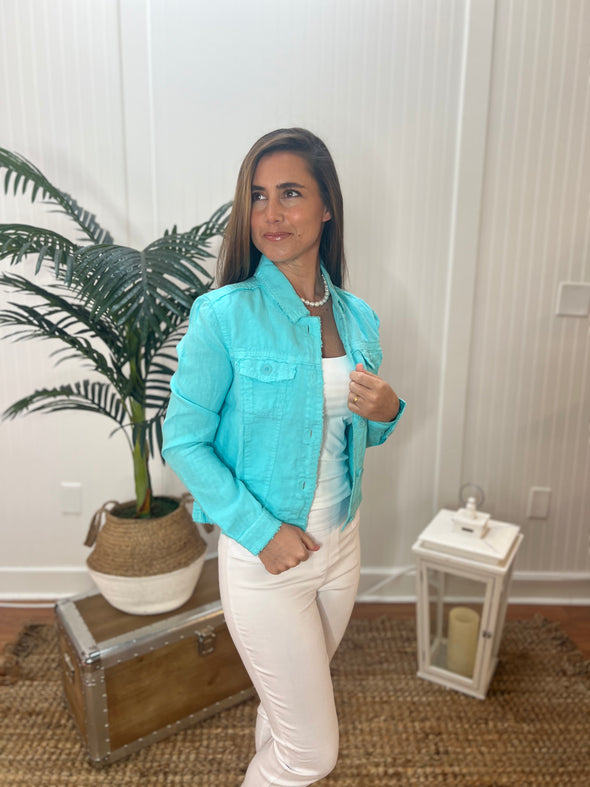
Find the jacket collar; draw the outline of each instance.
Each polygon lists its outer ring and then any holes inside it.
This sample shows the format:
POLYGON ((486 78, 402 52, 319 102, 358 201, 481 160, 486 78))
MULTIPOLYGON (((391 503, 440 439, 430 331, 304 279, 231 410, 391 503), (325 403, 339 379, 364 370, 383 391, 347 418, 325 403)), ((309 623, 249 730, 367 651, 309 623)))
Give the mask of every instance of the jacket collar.
MULTIPOLYGON (((277 303, 291 321, 295 322, 302 318, 309 317, 309 311, 304 305, 286 276, 282 273, 276 265, 263 255, 254 274, 254 278, 259 281, 267 292, 277 303)), ((331 281, 328 273, 322 263, 321 270, 325 277, 335 305, 340 305, 340 298, 336 288, 331 281)))

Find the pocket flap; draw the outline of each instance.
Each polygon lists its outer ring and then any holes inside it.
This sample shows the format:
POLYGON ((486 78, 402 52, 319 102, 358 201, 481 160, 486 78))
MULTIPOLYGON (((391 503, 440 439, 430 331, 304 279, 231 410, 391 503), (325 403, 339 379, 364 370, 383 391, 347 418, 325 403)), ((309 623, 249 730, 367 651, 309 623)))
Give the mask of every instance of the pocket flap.
POLYGON ((382 351, 378 343, 373 344, 373 345, 361 347, 354 352, 353 355, 355 363, 362 363, 366 370, 373 373, 377 373, 382 361, 382 351))
POLYGON ((239 373, 262 382, 273 382, 295 378, 296 369, 295 365, 287 362, 264 359, 243 359, 238 362, 239 373))

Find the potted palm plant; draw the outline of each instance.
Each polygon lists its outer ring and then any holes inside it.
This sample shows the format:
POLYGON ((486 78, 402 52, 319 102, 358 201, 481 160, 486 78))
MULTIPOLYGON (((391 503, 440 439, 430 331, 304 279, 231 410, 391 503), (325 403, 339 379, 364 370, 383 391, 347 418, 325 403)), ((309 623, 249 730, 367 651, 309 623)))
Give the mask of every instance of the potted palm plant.
POLYGON ((194 588, 204 558, 205 544, 187 510, 184 499, 153 496, 148 461, 162 448, 162 423, 169 396, 169 380, 174 370, 174 347, 183 331, 194 299, 211 287, 212 277, 201 263, 211 256, 210 241, 224 232, 230 204, 223 205, 205 222, 185 232, 167 231, 141 251, 115 244, 110 234, 68 194, 55 187, 31 161, 0 147, 0 169, 5 170, 4 192, 23 192, 65 214, 84 238, 78 243, 51 229, 21 224, 0 224, 0 258, 15 268, 27 258, 35 259, 34 275, 43 269, 51 271, 51 283, 42 285, 36 275, 22 276, 8 270, 0 271, 0 286, 17 296, 0 313, 0 326, 9 329, 7 337, 14 340, 43 339, 57 344, 57 361, 72 359, 91 369, 90 376, 64 385, 36 390, 7 408, 2 417, 10 419, 22 414, 76 410, 100 414, 114 422, 114 433, 122 433, 128 442, 133 468, 135 500, 121 504, 111 500, 94 515, 85 544, 94 548, 87 564, 102 593, 115 607, 137 613, 163 612, 183 604, 194 588))

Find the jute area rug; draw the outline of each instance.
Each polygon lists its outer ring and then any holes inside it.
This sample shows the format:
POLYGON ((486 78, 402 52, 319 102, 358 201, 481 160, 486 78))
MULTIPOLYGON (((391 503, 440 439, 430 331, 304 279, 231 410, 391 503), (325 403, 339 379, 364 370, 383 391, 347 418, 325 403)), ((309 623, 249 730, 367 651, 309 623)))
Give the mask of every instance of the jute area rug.
MULTIPOLYGON (((415 630, 413 622, 353 620, 332 666, 341 726, 341 753, 337 769, 321 783, 323 787, 449 786, 456 787, 588 787, 590 783, 590 666, 558 626, 539 617, 531 621, 506 624, 499 663, 486 701, 477 700, 417 678, 415 630)), ((55 633, 50 626, 30 627, 13 653, 19 675, 11 685, 0 686, 0 784, 51 787, 98 785, 193 785, 200 787, 238 787, 253 751, 254 699, 100 770, 89 764, 72 720, 63 704, 55 633)))

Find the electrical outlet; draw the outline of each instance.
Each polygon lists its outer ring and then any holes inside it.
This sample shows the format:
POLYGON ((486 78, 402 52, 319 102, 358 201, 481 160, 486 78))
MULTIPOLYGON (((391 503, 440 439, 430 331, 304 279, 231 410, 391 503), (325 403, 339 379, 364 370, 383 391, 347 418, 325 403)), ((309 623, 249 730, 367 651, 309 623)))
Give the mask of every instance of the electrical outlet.
POLYGON ((547 519, 549 513, 551 494, 551 488, 545 487, 531 487, 529 493, 527 512, 527 518, 534 519, 547 519))
POLYGON ((61 492, 60 498, 61 500, 61 509, 62 513, 71 514, 77 514, 81 513, 82 507, 82 485, 78 482, 62 482, 60 486, 61 492))

